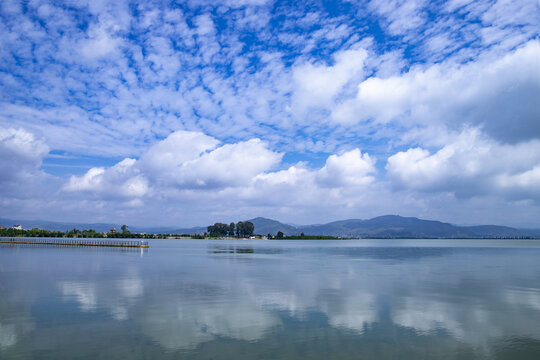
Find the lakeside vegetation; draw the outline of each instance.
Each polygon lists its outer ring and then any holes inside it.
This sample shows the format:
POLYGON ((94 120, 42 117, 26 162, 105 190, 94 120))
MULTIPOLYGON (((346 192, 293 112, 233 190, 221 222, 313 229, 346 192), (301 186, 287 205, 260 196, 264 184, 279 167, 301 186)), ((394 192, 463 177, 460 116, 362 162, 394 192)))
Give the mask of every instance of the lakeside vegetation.
POLYGON ((134 233, 130 232, 124 224, 121 231, 117 231, 113 228, 108 232, 99 232, 93 229, 88 229, 84 230, 74 229, 67 231, 52 231, 43 229, 35 228, 29 230, 9 228, 0 229, 0 237, 40 237, 63 238, 127 238, 150 239, 160 239, 172 237, 182 237, 199 238, 199 235, 183 234, 156 234, 134 233))
POLYGON ((276 235, 268 234, 265 236, 254 234, 254 224, 248 221, 243 222, 241 221, 235 224, 234 221, 228 225, 223 223, 216 223, 207 227, 207 231, 203 234, 156 234, 136 233, 129 231, 127 225, 122 225, 120 232, 113 228, 108 232, 100 232, 93 229, 83 229, 85 230, 73 229, 68 231, 48 230, 38 228, 28 229, 23 229, 15 227, 9 228, 0 228, 0 237, 38 237, 61 238, 126 238, 149 239, 184 238, 198 239, 217 238, 246 238, 288 240, 316 240, 339 239, 339 237, 318 235, 306 235, 302 233, 299 235, 285 235, 279 230, 276 235))
POLYGON ((469 239, 512 239, 527 240, 538 239, 538 237, 532 236, 496 236, 474 237, 432 237, 398 236, 370 236, 348 237, 340 237, 325 235, 306 235, 302 233, 299 235, 285 235, 279 230, 276 235, 271 234, 263 235, 254 234, 249 224, 247 227, 240 226, 240 231, 238 231, 238 224, 232 223, 229 225, 217 223, 208 227, 209 231, 202 234, 188 234, 160 233, 156 234, 138 233, 131 232, 126 228, 119 231, 112 229, 108 232, 100 232, 93 229, 83 229, 85 230, 74 229, 67 231, 48 230, 37 228, 30 229, 4 228, 0 228, 0 237, 37 237, 60 238, 116 238, 149 239, 224 239, 244 238, 280 240, 333 240, 356 239, 387 239, 392 240, 401 239, 405 240, 410 239, 469 239), (234 225, 234 232, 231 232, 231 225, 234 225))
POLYGON ((228 225, 223 223, 216 223, 207 227, 207 233, 209 237, 232 237, 247 238, 252 236, 255 228, 253 223, 249 221, 244 222, 240 221, 237 223, 232 222, 228 225))
MULTIPOLYGON (((162 238, 212 239, 231 239, 240 238, 286 240, 324 240, 347 239, 525 239, 540 239, 540 229, 518 229, 505 226, 492 225, 460 226, 441 222, 394 215, 386 215, 367 220, 352 219, 324 224, 301 226, 288 225, 271 219, 261 218, 229 223, 220 222, 204 227, 182 228, 148 228, 140 227, 133 232, 125 225, 121 226, 112 224, 73 224, 33 222, 26 225, 35 229, 23 229, 22 225, 13 225, 8 229, 4 229, 0 224, 0 236, 58 237, 119 238, 139 238, 143 239, 162 238), (46 227, 52 226, 63 231, 40 230, 41 226, 46 227), (90 228, 98 225, 98 231, 93 229, 79 230, 77 228, 90 228), (309 235, 302 232, 306 231, 309 235), (68 231, 72 227, 76 227, 68 231)), ((6 225, 5 219, 1 222, 6 225)), ((18 223, 14 220, 11 224, 18 223)))
POLYGON ((272 237, 276 239, 289 240, 337 240, 342 239, 344 238, 333 237, 335 236, 319 235, 290 235, 286 236, 281 237, 283 238, 272 237))

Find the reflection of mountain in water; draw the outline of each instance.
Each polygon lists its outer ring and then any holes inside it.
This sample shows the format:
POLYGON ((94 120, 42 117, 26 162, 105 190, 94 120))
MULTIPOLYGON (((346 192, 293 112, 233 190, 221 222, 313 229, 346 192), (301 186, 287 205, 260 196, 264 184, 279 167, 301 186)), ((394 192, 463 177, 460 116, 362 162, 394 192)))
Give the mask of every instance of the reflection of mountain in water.
POLYGON ((327 247, 313 250, 313 251, 323 253, 327 256, 341 256, 350 258, 365 259, 390 259, 397 260, 418 259, 426 257, 435 257, 451 255, 460 249, 445 247, 423 247, 419 248, 401 247, 390 247, 386 246, 384 247, 327 247))

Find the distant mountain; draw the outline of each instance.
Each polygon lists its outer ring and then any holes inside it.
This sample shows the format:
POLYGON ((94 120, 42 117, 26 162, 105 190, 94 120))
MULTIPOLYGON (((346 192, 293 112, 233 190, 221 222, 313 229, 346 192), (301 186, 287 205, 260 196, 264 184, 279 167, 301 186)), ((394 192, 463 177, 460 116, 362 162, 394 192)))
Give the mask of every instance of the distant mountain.
POLYGON ((246 221, 253 222, 255 229, 255 233, 263 235, 271 234, 275 235, 278 231, 282 231, 285 235, 293 235, 302 233, 300 232, 297 227, 290 225, 281 223, 281 222, 274 220, 261 217, 257 217, 246 221))
POLYGON ((489 225, 468 227, 458 226, 438 221, 424 220, 413 217, 404 217, 393 215, 386 215, 367 220, 358 220, 354 219, 334 222, 322 225, 302 227, 301 230, 306 234, 332 235, 346 237, 379 237, 386 238, 401 237, 424 238, 428 237, 443 238, 492 237, 518 237, 524 235, 521 231, 510 227, 489 225))
POLYGON ((280 230, 286 235, 297 235, 303 232, 307 235, 324 235, 344 237, 410 238, 475 238, 510 237, 540 237, 540 230, 521 230, 510 227, 493 225, 469 226, 459 226, 438 221, 424 220, 413 217, 405 217, 394 215, 386 215, 367 220, 353 219, 332 222, 327 224, 300 226, 293 226, 281 223, 277 221, 263 218, 256 218, 251 220, 255 226, 255 232, 259 234, 275 234, 280 230))
MULTIPOLYGON (((171 231, 166 232, 166 233, 175 234, 203 234, 207 231, 207 227, 192 227, 190 228, 178 228, 171 231)), ((165 233, 162 231, 154 231, 151 233, 165 233)), ((147 232, 150 233, 152 232, 147 232)))
MULTIPOLYGON (((285 224, 275 220, 259 217, 248 220, 254 224, 256 234, 265 235, 269 233, 275 235, 280 230, 286 235, 298 235, 302 233, 309 235, 325 235, 341 237, 376 238, 494 238, 501 237, 514 238, 525 237, 540 238, 540 229, 520 229, 504 226, 493 225, 459 226, 444 222, 392 215, 387 215, 366 220, 352 219, 314 225, 296 226, 285 224)), ((29 221, 9 219, 0 219, 0 225, 7 228, 19 223, 24 229, 38 228, 52 230, 68 231, 75 228, 80 229, 93 229, 97 231, 105 232, 112 228, 120 229, 121 224, 103 223, 86 224, 82 223, 66 223, 46 221, 29 221)), ((130 231, 140 233, 201 234, 207 231, 207 226, 201 227, 182 228, 174 227, 153 227, 131 226, 127 225, 130 231)))
POLYGON ((133 226, 129 226, 128 229, 132 232, 139 233, 158 234, 202 234, 207 231, 207 227, 194 227, 188 228, 166 227, 149 227, 133 226))

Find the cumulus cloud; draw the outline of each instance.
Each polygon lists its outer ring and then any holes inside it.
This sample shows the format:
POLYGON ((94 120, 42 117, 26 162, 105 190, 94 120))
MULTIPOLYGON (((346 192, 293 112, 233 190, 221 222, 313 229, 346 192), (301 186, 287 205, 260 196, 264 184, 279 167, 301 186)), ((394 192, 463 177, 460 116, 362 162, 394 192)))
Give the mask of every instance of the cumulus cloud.
POLYGON ((309 169, 302 163, 292 166, 285 170, 261 174, 254 178, 254 184, 257 186, 284 186, 291 187, 291 192, 298 191, 308 185, 315 193, 317 189, 324 191, 320 188, 338 188, 342 187, 346 188, 360 186, 369 184, 374 181, 375 166, 375 161, 366 153, 362 154, 359 149, 354 149, 339 155, 330 155, 327 159, 324 166, 319 169, 309 169))
POLYGON ((240 189, 239 196, 257 206, 278 207, 285 211, 305 211, 305 206, 311 206, 315 209, 321 206, 329 207, 340 206, 352 208, 356 206, 363 201, 375 185, 375 161, 366 153, 362 153, 358 148, 339 154, 330 155, 322 168, 308 168, 305 163, 298 163, 284 170, 262 173, 254 177, 249 185, 240 189))
MULTIPOLYGON (((369 154, 356 149, 329 155, 322 167, 314 168, 303 162, 284 168, 281 162, 282 154, 271 150, 268 144, 258 139, 223 145, 217 139, 198 132, 177 131, 150 147, 139 159, 127 158, 110 167, 93 167, 83 175, 70 177, 61 188, 70 200, 70 211, 79 212, 72 204, 85 204, 86 212, 95 212, 107 216, 103 209, 111 209, 130 218, 138 218, 151 209, 169 212, 171 217, 180 217, 189 224, 198 225, 202 215, 208 216, 208 204, 212 204, 212 215, 239 218, 262 214, 283 219, 303 219, 308 223, 331 211, 335 219, 346 217, 371 217, 375 214, 398 213, 405 215, 436 217, 449 216, 459 222, 468 221, 462 214, 465 208, 476 211, 478 217, 490 222, 495 220, 489 209, 525 207, 517 202, 512 205, 507 200, 534 200, 526 206, 530 211, 528 217, 519 216, 518 210, 514 221, 530 221, 534 216, 534 202, 538 200, 538 179, 540 164, 540 143, 536 140, 513 145, 499 143, 475 128, 467 128, 438 150, 417 147, 394 154, 386 161, 385 174, 377 172, 375 159, 369 154), (482 203, 491 205, 483 211, 478 210, 482 203), (476 198, 483 198, 481 202, 470 200, 476 198), (188 212, 177 204, 190 208, 188 212), (451 209, 462 209, 455 214, 451 209)), ((501 212, 498 216, 509 221, 508 213, 501 212)), ((35 206, 36 212, 44 206, 35 206)), ((56 199, 49 204, 55 207, 56 199)))
POLYGON ((320 183, 331 186, 340 185, 348 186, 355 185, 364 185, 373 182, 375 178, 371 175, 375 172, 375 161, 366 153, 362 154, 360 149, 355 149, 340 155, 333 155, 329 156, 324 167, 317 172, 317 179, 320 183))
POLYGON ((192 189, 223 188, 245 185, 251 178, 260 173, 271 169, 279 163, 282 155, 268 149, 267 144, 258 139, 254 139, 234 144, 226 144, 216 148, 218 141, 201 133, 193 132, 177 131, 152 147, 138 160, 127 158, 109 168, 92 168, 85 174, 81 176, 72 176, 64 187, 65 192, 90 192, 103 197, 112 197, 119 196, 128 198, 143 197, 153 190, 158 192, 170 188, 181 190, 192 189))
POLYGON ((389 157, 386 167, 387 173, 393 184, 398 187, 423 191, 445 191, 452 192, 459 196, 476 196, 496 193, 506 196, 522 199, 538 199, 538 169, 540 165, 540 141, 533 140, 515 145, 504 145, 486 137, 477 129, 466 129, 452 141, 434 153, 422 148, 412 148, 389 157))
POLYGON ((218 140, 199 132, 176 131, 163 140, 156 143, 145 152, 139 161, 140 165, 146 173, 152 173, 156 177, 173 177, 178 165, 198 158, 207 151, 215 149, 220 144, 218 140))
POLYGON ((281 155, 268 149, 266 144, 258 139, 253 139, 248 141, 235 144, 227 144, 210 152, 203 155, 199 158, 185 163, 180 166, 178 181, 182 186, 189 187, 225 187, 245 184, 251 180, 254 176, 260 173, 271 169, 277 165, 281 159, 281 155))
POLYGON ((65 187, 65 191, 80 191, 89 192, 112 198, 121 197, 131 198, 134 197, 141 197, 147 194, 149 190, 148 180, 141 174, 138 168, 134 166, 137 161, 134 159, 127 158, 107 169, 103 168, 91 168, 87 173, 80 177, 74 176, 71 177, 65 187))
POLYGON ((16 181, 28 181, 33 177, 39 175, 43 157, 48 154, 49 148, 44 142, 33 134, 23 129, 4 128, 0 127, 0 167, 3 171, 0 171, 0 184, 16 181))
POLYGON ((314 169, 301 162, 280 171, 282 154, 270 150, 267 143, 257 139, 230 144, 219 145, 216 139, 200 133, 178 131, 153 146, 138 160, 128 158, 109 168, 97 167, 80 176, 72 176, 64 186, 63 190, 74 195, 90 193, 97 199, 111 201, 115 199, 138 200, 135 204, 128 203, 129 206, 151 203, 158 200, 168 202, 203 202, 215 203, 214 210, 218 210, 225 204, 241 209, 262 206, 278 206, 285 205, 291 208, 308 204, 318 205, 322 203, 354 205, 365 194, 367 188, 375 183, 375 160, 368 154, 355 149, 328 157, 323 167, 314 169))
POLYGON ((369 78, 359 84, 356 98, 336 107, 333 113, 334 120, 346 124, 372 120, 380 124, 396 122, 408 127, 416 125, 430 126, 441 123, 451 128, 456 128, 465 124, 480 126, 490 135, 502 141, 513 142, 540 137, 540 108, 536 104, 540 94, 540 42, 532 41, 525 46, 501 58, 469 63, 464 65, 441 64, 423 68, 412 69, 406 73, 384 79, 376 77, 369 78))

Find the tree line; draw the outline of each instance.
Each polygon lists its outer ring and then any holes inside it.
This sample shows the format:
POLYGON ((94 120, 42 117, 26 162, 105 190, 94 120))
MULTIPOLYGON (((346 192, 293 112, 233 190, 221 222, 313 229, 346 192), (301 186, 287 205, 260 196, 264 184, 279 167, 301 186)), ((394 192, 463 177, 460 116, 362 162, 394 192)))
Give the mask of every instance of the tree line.
MULTIPOLYGON (((223 223, 216 223, 207 227, 207 233, 203 234, 149 234, 133 233, 129 231, 127 226, 123 225, 120 232, 112 229, 108 232, 99 232, 93 229, 88 229, 84 230, 74 229, 67 231, 54 231, 36 228, 28 230, 9 228, 0 228, 0 237, 27 237, 78 238, 128 238, 155 239, 175 237, 189 237, 193 239, 204 239, 207 237, 231 237, 248 238, 254 234, 254 225, 249 221, 240 222, 236 223, 232 222, 228 225, 223 223)), ((316 235, 305 235, 303 232, 299 235, 285 235, 282 231, 278 231, 276 235, 268 234, 267 239, 299 240, 302 239, 308 240, 337 239, 337 237, 316 235)))
POLYGON ((252 236, 254 232, 254 225, 249 221, 244 222, 240 221, 237 223, 232 222, 228 225, 223 223, 216 223, 207 227, 207 231, 210 237, 235 237, 244 238, 252 236))
POLYGON ((283 231, 278 231, 275 237, 270 234, 268 234, 268 238, 276 239, 281 240, 336 240, 340 238, 332 236, 326 235, 305 235, 303 232, 299 235, 284 235, 283 231))
POLYGON ((84 230, 74 229, 67 231, 54 231, 36 228, 30 229, 29 230, 9 228, 0 229, 0 237, 33 237, 72 238, 142 238, 146 239, 157 238, 162 238, 169 235, 157 234, 147 234, 133 233, 128 230, 126 225, 121 226, 122 232, 112 229, 108 232, 99 232, 93 229, 86 229, 84 230))

